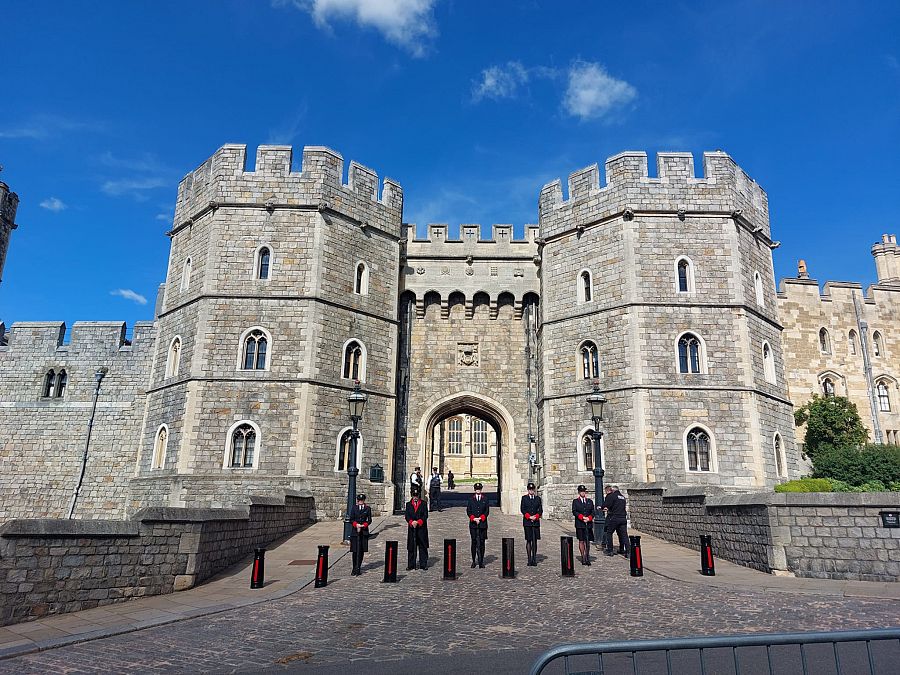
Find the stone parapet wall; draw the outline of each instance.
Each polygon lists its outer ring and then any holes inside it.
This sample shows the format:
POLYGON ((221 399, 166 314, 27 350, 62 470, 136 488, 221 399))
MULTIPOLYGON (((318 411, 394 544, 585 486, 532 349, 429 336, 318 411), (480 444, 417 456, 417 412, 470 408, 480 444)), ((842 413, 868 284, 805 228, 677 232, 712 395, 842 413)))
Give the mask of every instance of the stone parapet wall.
POLYGON ((796 493, 724 494, 709 490, 674 488, 659 483, 628 488, 629 510, 632 526, 640 531, 698 551, 700 534, 712 535, 715 555, 727 560, 766 572, 789 572, 802 577, 872 581, 900 581, 900 529, 882 528, 879 512, 885 510, 900 510, 900 493, 796 493))
POLYGON ((313 499, 311 494, 293 493, 281 498, 251 497, 251 506, 243 509, 203 509, 152 507, 141 510, 130 520, 101 520, 21 519, 8 522, 0 530, 0 626, 35 619, 51 614, 65 613, 123 601, 130 598, 168 593, 189 588, 249 555, 255 547, 265 545, 312 523, 313 499))

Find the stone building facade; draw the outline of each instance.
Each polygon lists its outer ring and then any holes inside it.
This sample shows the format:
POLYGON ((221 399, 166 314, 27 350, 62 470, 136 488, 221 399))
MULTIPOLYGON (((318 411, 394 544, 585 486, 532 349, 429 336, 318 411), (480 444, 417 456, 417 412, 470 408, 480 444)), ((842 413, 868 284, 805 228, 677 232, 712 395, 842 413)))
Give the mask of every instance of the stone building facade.
POLYGON ((895 235, 886 235, 872 247, 878 280, 864 292, 860 283, 827 281, 820 293, 819 282, 810 277, 804 261, 800 263, 797 278, 786 278, 781 281, 778 297, 779 312, 784 326, 783 340, 786 358, 789 364, 788 383, 790 396, 795 405, 802 405, 815 394, 845 396, 854 402, 874 442, 900 445, 900 335, 897 330, 900 325, 900 252, 895 235))
POLYGON ((597 164, 569 176, 566 198, 558 180, 539 191, 539 221, 517 241, 510 225, 494 225, 487 240, 478 225, 429 225, 424 240, 402 222, 403 194, 399 185, 352 161, 344 185, 342 157, 328 148, 306 147, 297 171, 290 147, 260 146, 249 170, 245 146, 225 145, 179 185, 168 270, 152 324, 138 326, 131 344, 110 324, 76 324, 67 345, 60 324, 14 324, 0 354, 0 416, 9 432, 0 453, 0 519, 24 515, 65 515, 83 459, 87 458, 77 517, 118 517, 148 505, 225 506, 243 504, 249 495, 305 488, 313 494, 318 516, 337 516, 346 497, 345 445, 349 423, 346 399, 357 380, 368 395, 359 442, 360 487, 378 510, 390 510, 407 496, 409 471, 434 466, 440 428, 456 416, 483 419, 490 428, 503 511, 515 511, 526 480, 538 481, 550 516, 566 516, 575 485, 591 482, 591 419, 585 396, 596 386, 608 400, 602 428, 602 461, 609 480, 625 484, 656 481, 739 490, 762 488, 796 474, 798 464, 775 289, 766 194, 724 152, 705 153, 702 177, 698 178, 689 153, 660 153, 651 178, 645 153, 625 152, 606 161, 604 184, 597 164), (62 391, 46 377, 63 369, 70 378, 62 391), (385 469, 386 481, 369 480, 375 464, 385 469), (56 480, 58 490, 39 490, 56 480), (89 326, 99 337, 85 340, 89 326))
POLYGON ((9 245, 12 231, 17 227, 15 220, 19 199, 17 194, 10 191, 9 186, 0 180, 0 280, 2 280, 2 274, 9 245))

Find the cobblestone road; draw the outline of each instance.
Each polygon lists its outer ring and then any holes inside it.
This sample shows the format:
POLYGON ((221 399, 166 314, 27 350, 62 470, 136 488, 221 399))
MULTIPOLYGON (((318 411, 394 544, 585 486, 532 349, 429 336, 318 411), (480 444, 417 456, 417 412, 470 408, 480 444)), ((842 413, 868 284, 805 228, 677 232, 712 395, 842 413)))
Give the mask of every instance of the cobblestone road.
POLYGON ((284 668, 300 672, 333 664, 337 673, 366 672, 366 660, 402 660, 429 655, 475 654, 481 651, 544 649, 561 642, 805 630, 842 630, 900 625, 900 603, 889 600, 868 600, 804 594, 733 591, 678 582, 649 573, 642 578, 630 578, 626 559, 598 557, 590 568, 576 565, 576 578, 562 579, 559 574, 559 535, 565 533, 558 524, 545 523, 538 568, 524 567, 524 549, 518 517, 492 516, 486 569, 469 569, 467 529, 463 510, 457 508, 431 515, 431 567, 426 571, 400 572, 399 584, 381 584, 384 540, 399 539, 404 554, 405 526, 400 518, 393 519, 374 541, 361 578, 350 577, 349 555, 332 569, 328 588, 309 587, 289 597, 254 606, 15 658, 0 662, 0 672, 33 673, 192 672, 242 672, 284 668), (441 579, 440 552, 443 537, 456 537, 460 542, 459 580, 446 582, 441 579), (515 536, 519 577, 514 580, 499 579, 501 536, 515 536))

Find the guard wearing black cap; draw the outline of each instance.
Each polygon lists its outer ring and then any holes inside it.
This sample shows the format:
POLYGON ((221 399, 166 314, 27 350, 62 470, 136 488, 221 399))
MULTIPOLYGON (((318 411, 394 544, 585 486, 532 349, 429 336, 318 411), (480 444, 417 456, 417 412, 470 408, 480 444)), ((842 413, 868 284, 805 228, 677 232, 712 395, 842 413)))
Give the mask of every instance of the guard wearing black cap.
POLYGON ((408 553, 408 563, 407 570, 415 570, 418 550, 418 567, 423 570, 427 569, 429 540, 427 526, 428 510, 425 504, 420 498, 421 489, 417 485, 411 489, 411 500, 406 504, 405 517, 408 527, 407 547, 408 553))
POLYGON ((522 496, 520 510, 523 516, 523 522, 528 562, 528 566, 537 566, 536 560, 538 541, 541 537, 540 532, 540 521, 543 511, 541 497, 536 494, 536 485, 530 481, 527 485, 527 494, 522 496))
POLYGON ((472 568, 477 564, 479 568, 484 568, 484 562, 485 542, 487 537, 489 508, 486 497, 482 494, 483 484, 479 482, 474 485, 474 495, 468 500, 466 511, 469 521, 469 527, 471 540, 472 568))
POLYGON ((349 512, 349 517, 351 524, 350 546, 352 554, 353 568, 351 575, 356 576, 360 575, 364 554, 368 551, 369 529, 372 522, 372 510, 366 503, 366 495, 361 493, 356 496, 356 503, 349 512))
POLYGON ((591 565, 589 554, 589 542, 594 541, 593 524, 593 518, 595 510, 594 503, 587 495, 585 485, 579 485, 577 489, 578 491, 578 497, 572 501, 572 512, 575 519, 576 534, 579 544, 579 548, 581 555, 581 561, 583 565, 591 565))

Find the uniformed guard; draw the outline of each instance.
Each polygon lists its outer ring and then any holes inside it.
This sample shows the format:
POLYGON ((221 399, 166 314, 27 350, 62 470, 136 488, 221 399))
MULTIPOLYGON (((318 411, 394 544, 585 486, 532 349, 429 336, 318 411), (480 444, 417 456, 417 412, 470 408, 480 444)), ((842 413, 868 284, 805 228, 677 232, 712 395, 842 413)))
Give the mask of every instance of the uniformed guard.
POLYGON ((425 504, 420 498, 421 490, 417 486, 411 489, 411 500, 406 504, 405 513, 405 518, 408 525, 408 535, 407 539, 408 561, 407 571, 416 569, 417 552, 418 550, 418 567, 423 570, 427 569, 429 543, 427 526, 428 510, 425 504))
POLYGON ((523 520, 528 566, 537 566, 536 560, 538 541, 541 537, 540 532, 540 521, 543 512, 541 496, 536 495, 536 485, 530 481, 527 485, 527 494, 522 496, 520 510, 523 516, 523 520))
POLYGON ((580 484, 577 489, 578 491, 578 497, 572 501, 572 512, 575 519, 576 534, 579 544, 579 548, 581 555, 581 564, 590 566, 591 564, 589 553, 590 547, 589 542, 594 541, 593 522, 593 518, 595 510, 594 503, 587 495, 586 487, 580 484))
POLYGON ((356 496, 356 503, 349 513, 351 523, 350 546, 352 554, 353 568, 351 575, 356 576, 361 575, 361 567, 364 555, 368 551, 369 529, 372 522, 372 510, 366 503, 366 495, 361 493, 356 496))
POLYGON ((606 495, 602 507, 607 514, 604 534, 605 544, 605 554, 613 557, 613 531, 617 534, 620 554, 629 557, 629 540, 627 532, 627 522, 626 499, 619 490, 618 486, 613 485, 606 488, 606 495))
POLYGON ((469 526, 471 541, 472 562, 471 567, 475 568, 477 563, 479 568, 484 568, 485 542, 487 538, 489 507, 486 497, 482 494, 483 486, 480 482, 474 485, 474 495, 468 500, 466 511, 469 521, 469 526))

